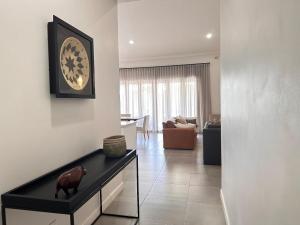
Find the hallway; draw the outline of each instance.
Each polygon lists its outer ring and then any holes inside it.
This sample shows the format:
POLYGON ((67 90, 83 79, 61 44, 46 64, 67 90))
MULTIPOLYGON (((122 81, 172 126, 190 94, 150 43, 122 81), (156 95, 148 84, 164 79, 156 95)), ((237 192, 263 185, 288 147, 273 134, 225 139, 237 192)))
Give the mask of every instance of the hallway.
MULTIPOLYGON (((139 158, 140 198, 140 206, 141 214, 140 225, 225 225, 225 221, 220 199, 221 172, 219 166, 204 166, 202 162, 202 136, 198 136, 198 141, 196 149, 192 151, 188 150, 164 150, 162 142, 162 134, 151 134, 149 141, 144 141, 142 135, 138 134, 138 142, 137 146, 139 158)), ((95 224, 100 225, 132 225, 133 221, 128 220, 103 217, 95 224)), ((117 205, 120 207, 120 200, 117 205)))

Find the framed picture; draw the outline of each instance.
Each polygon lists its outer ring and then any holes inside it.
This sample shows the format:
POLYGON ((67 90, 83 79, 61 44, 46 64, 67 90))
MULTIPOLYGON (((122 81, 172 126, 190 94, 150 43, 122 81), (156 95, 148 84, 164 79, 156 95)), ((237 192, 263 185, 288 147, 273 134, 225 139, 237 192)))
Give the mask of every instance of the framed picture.
POLYGON ((84 33, 55 16, 53 16, 53 22, 48 22, 48 37, 49 59, 50 81, 50 90, 51 94, 55 94, 57 98, 95 98, 94 61, 94 56, 93 39, 84 33))

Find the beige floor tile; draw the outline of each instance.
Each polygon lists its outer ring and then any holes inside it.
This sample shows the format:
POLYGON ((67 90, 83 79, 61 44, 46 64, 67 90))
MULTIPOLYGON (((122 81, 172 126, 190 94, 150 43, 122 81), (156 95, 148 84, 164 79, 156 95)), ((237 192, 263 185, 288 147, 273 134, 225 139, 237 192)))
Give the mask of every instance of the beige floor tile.
POLYGON ((137 216, 137 199, 135 198, 119 196, 104 210, 104 213, 113 214, 123 215, 130 216, 137 216))
POLYGON ((197 186, 212 187, 216 187, 221 188, 221 178, 217 176, 212 176, 205 174, 191 174, 190 177, 190 186, 197 186))
POLYGON ((185 225, 226 225, 222 208, 221 206, 215 206, 203 204, 195 203, 189 203, 187 206, 185 220, 185 225))
POLYGON ((168 156, 166 161, 166 165, 178 164, 185 165, 197 165, 202 164, 202 156, 201 158, 197 156, 189 156, 191 157, 183 156, 174 156, 170 157, 168 156))
POLYGON ((191 164, 187 163, 185 164, 177 163, 174 163, 170 164, 166 164, 166 166, 162 168, 161 173, 179 173, 180 174, 185 173, 204 173, 203 169, 203 165, 197 164, 191 164))
POLYGON ((149 221, 144 219, 142 221, 140 220, 137 225, 167 225, 164 223, 152 221, 149 221))
MULTIPOLYGON (((136 198, 137 194, 137 184, 136 182, 132 182, 128 181, 130 182, 124 182, 124 188, 120 194, 119 193, 119 197, 127 197, 136 198)), ((139 185, 139 192, 140 204, 144 201, 146 197, 149 193, 153 185, 153 183, 151 182, 140 182, 139 185)))
POLYGON ((153 187, 146 199, 145 202, 162 202, 175 201, 186 202, 188 198, 189 187, 190 186, 186 185, 168 184, 156 183, 153 187))
POLYGON ((158 163, 157 162, 155 163, 150 163, 144 162, 146 163, 140 163, 139 168, 140 173, 142 171, 155 171, 160 172, 164 166, 166 164, 164 163, 160 163, 162 162, 158 163))
POLYGON ((220 194, 220 188, 214 187, 208 187, 194 186, 190 186, 189 188, 189 192, 188 201, 191 202, 196 202, 206 204, 217 205, 221 205, 220 194))
POLYGON ((189 185, 191 175, 188 173, 163 173, 158 177, 157 182, 158 183, 170 184, 185 185, 189 185))
POLYGON ((99 219, 94 225, 134 225, 136 220, 134 219, 121 218, 115 217, 105 216, 101 216, 99 219))
MULTIPOLYGON (((211 166, 203 165, 202 154, 202 136, 197 137, 199 142, 194 150, 167 150, 163 149, 163 141, 162 134, 150 134, 150 140, 144 140, 142 135, 138 134, 138 140, 137 149, 139 157, 139 167, 140 213, 141 217, 138 225, 225 225, 224 217, 221 205, 220 197, 221 171, 221 166, 211 166)), ((136 178, 134 165, 131 165, 124 173, 125 180, 124 189, 107 210, 113 213, 120 213, 130 215, 136 214, 136 178)), ((102 217, 95 225, 133 225, 135 221, 121 218, 106 217, 102 217)))
POLYGON ((200 173, 204 173, 210 176, 219 177, 221 177, 221 167, 219 166, 214 166, 206 165, 204 166, 203 164, 203 167, 201 171, 200 172, 200 173))
MULTIPOLYGON (((158 177, 160 173, 160 171, 153 170, 155 171, 147 170, 139 170, 139 182, 154 182, 158 177)), ((129 171, 124 173, 124 177, 125 181, 136 181, 136 172, 129 171)))
POLYGON ((141 222, 147 221, 152 223, 176 225, 183 225, 184 223, 184 216, 183 216, 185 212, 186 206, 185 204, 175 203, 171 201, 167 202, 161 203, 148 203, 146 202, 142 205, 141 210, 141 222))

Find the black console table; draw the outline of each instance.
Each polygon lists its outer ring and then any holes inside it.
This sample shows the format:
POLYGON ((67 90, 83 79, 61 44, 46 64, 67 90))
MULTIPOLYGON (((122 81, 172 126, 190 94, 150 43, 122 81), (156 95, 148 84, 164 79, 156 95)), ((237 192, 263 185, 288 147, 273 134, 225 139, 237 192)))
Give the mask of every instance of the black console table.
POLYGON ((40 212, 45 212, 70 215, 70 225, 75 225, 74 217, 74 213, 98 192, 100 192, 100 215, 94 222, 98 220, 101 215, 115 216, 136 219, 136 225, 139 218, 139 200, 138 167, 138 157, 135 150, 128 150, 126 155, 120 158, 106 158, 101 149, 99 149, 85 156, 66 165, 40 177, 30 182, 8 192, 1 196, 2 204, 2 221, 3 225, 8 225, 6 219, 6 209, 16 209, 40 212), (121 171, 135 159, 136 159, 137 197, 137 216, 131 216, 111 214, 105 214, 102 210, 102 188, 121 171), (78 189, 78 192, 67 197, 65 195, 62 190, 59 194, 58 198, 55 198, 56 182, 58 176, 62 173, 78 165, 84 166, 88 172, 84 177, 78 189))

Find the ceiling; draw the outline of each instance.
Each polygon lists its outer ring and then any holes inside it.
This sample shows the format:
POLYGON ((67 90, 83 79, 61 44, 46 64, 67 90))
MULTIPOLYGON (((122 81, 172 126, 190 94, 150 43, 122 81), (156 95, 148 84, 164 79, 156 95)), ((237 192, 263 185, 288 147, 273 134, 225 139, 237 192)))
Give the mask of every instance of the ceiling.
POLYGON ((219 0, 119 0, 119 16, 118 20, 119 24, 119 41, 120 61, 125 60, 131 60, 149 58, 198 54, 219 53, 219 0), (206 38, 206 33, 213 33, 211 40, 206 38), (134 40, 135 44, 130 46, 129 40, 134 40))

